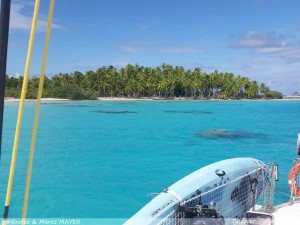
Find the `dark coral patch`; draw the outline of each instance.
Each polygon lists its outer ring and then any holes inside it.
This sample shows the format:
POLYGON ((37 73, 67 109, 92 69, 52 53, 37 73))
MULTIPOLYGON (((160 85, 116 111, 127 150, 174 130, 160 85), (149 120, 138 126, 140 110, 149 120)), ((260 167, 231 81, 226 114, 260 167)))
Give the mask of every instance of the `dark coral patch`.
POLYGON ((202 131, 196 134, 196 136, 208 139, 240 139, 255 138, 256 136, 255 134, 243 131, 235 131, 231 132, 224 129, 213 129, 215 130, 210 130, 202 131))

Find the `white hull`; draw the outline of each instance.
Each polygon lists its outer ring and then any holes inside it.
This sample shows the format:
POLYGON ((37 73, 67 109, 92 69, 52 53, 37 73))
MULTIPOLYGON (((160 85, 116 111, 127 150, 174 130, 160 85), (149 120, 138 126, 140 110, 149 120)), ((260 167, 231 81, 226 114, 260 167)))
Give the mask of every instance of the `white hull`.
POLYGON ((253 199, 250 195, 250 190, 248 186, 248 180, 252 178, 247 174, 265 165, 264 163, 252 158, 234 158, 217 162, 202 168, 185 177, 169 187, 166 191, 161 193, 153 199, 130 219, 124 225, 150 225, 159 223, 164 218, 174 211, 174 207, 193 198, 201 193, 205 193, 213 189, 217 189, 210 195, 206 195, 188 203, 195 205, 199 204, 204 205, 208 205, 212 202, 215 202, 217 211, 221 213, 226 213, 230 209, 234 209, 229 216, 232 218, 243 217, 244 213, 252 207, 253 199), (238 185, 224 185, 241 176, 246 176, 236 184, 238 185), (219 177, 216 173, 216 170, 224 171, 225 175, 219 177), (237 189, 240 193, 235 193, 237 189), (241 198, 245 198, 242 201, 241 198))

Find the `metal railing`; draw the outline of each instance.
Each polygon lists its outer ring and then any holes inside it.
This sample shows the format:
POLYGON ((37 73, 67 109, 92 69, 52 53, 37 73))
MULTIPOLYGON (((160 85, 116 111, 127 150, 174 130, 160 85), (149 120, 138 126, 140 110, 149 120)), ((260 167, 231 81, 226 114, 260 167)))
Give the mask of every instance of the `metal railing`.
MULTIPOLYGON (((226 221, 226 224, 232 224, 230 221, 243 218, 246 211, 251 210, 249 209, 267 212, 272 211, 275 185, 275 165, 271 163, 250 172, 244 175, 228 181, 220 186, 216 187, 185 200, 180 205, 184 207, 193 207, 200 206, 204 208, 215 209, 218 214, 226 221)), ((156 225, 189 225, 191 220, 186 218, 184 212, 174 209, 173 211, 160 221, 156 225)))

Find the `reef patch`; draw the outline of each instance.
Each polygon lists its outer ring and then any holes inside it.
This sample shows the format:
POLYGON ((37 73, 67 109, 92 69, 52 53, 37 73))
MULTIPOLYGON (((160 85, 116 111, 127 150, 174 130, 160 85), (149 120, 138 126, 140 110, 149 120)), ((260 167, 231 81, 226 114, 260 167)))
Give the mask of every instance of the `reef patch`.
POLYGON ((207 130, 198 132, 196 135, 198 137, 209 139, 243 139, 256 138, 257 135, 253 133, 251 133, 244 131, 228 131, 225 129, 215 129, 211 130, 207 130))

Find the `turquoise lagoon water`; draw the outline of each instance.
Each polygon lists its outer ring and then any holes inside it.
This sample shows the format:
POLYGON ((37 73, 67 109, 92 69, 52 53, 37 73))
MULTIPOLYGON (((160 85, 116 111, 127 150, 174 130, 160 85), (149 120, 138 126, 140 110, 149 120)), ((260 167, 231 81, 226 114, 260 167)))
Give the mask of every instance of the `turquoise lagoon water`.
MULTIPOLYGON (((145 196, 151 192, 159 192, 179 179, 200 168, 216 161, 234 157, 254 157, 266 162, 273 161, 279 165, 280 179, 276 187, 276 203, 285 202, 289 197, 289 189, 287 183, 287 174, 295 157, 297 133, 300 132, 300 101, 145 101, 111 102, 89 101, 79 102, 51 102, 42 104, 28 210, 28 217, 117 218, 127 218, 131 216, 151 199, 145 196), (242 134, 242 136, 211 139, 199 136, 199 132, 213 129, 224 129, 242 134)), ((35 107, 35 103, 26 103, 15 177, 10 209, 10 217, 20 217, 21 213, 33 116, 35 107)), ((5 195, 18 107, 18 103, 6 103, 5 108, 3 150, 1 159, 0 202, 4 206, 5 195)))

